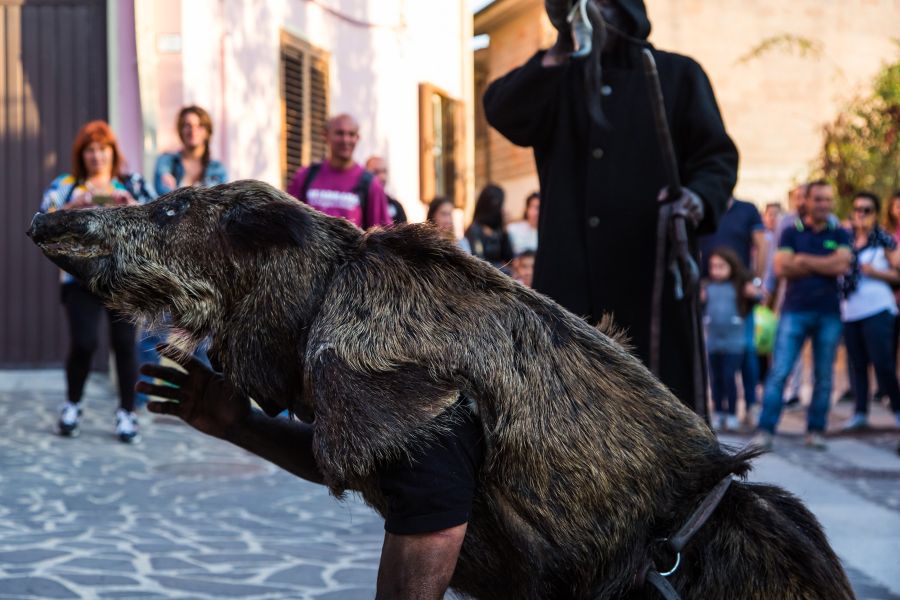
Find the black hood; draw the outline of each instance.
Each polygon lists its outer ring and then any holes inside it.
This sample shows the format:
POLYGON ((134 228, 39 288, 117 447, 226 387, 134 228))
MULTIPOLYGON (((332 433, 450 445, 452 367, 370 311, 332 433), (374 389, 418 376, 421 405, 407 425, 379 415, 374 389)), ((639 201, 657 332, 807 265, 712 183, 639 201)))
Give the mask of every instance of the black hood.
POLYGON ((645 5, 643 0, 614 0, 615 3, 624 11, 631 21, 633 29, 628 33, 634 37, 646 40, 650 33, 651 29, 651 25, 647 15, 645 5))

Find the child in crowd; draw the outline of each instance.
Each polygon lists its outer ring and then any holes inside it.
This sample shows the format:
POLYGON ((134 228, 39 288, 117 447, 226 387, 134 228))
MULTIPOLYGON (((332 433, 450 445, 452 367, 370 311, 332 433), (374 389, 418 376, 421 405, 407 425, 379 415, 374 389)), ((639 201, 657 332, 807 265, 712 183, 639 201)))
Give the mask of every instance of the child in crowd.
POLYGON ((709 254, 709 279, 702 290, 705 307, 704 321, 706 325, 710 380, 715 413, 712 423, 714 430, 737 430, 739 425, 736 413, 737 396, 736 373, 740 369, 744 351, 744 319, 751 308, 751 302, 745 291, 749 280, 738 256, 729 248, 718 248, 709 254))
POLYGON ((527 287, 532 287, 533 276, 535 257, 535 252, 532 250, 527 250, 514 257, 512 265, 512 272, 513 278, 527 287))

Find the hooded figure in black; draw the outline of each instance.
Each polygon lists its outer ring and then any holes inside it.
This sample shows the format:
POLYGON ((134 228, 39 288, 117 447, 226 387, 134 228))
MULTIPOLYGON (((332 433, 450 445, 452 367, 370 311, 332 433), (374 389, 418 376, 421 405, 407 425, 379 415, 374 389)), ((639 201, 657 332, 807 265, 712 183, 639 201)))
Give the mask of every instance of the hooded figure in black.
MULTIPOLYGON (((592 323, 611 313, 616 324, 625 328, 638 356, 649 365, 651 312, 660 192, 667 184, 640 54, 644 47, 650 48, 656 61, 682 184, 691 198, 702 207, 690 229, 692 252, 696 255, 696 235, 713 232, 735 185, 738 160, 736 148, 726 133, 709 80, 699 65, 688 57, 656 50, 645 41, 651 29, 642 0, 592 0, 608 25, 602 56, 600 107, 602 124, 588 114, 590 95, 585 59, 568 58, 572 48, 571 33, 561 28, 558 42, 551 50, 539 52, 526 63, 490 85, 483 99, 488 122, 515 144, 534 148, 542 198, 534 287, 592 323)), ((689 302, 675 300, 672 278, 667 272, 661 314, 660 378, 680 399, 696 411, 692 371, 695 354, 689 302)), ((566 10, 571 2, 560 0, 566 10)))

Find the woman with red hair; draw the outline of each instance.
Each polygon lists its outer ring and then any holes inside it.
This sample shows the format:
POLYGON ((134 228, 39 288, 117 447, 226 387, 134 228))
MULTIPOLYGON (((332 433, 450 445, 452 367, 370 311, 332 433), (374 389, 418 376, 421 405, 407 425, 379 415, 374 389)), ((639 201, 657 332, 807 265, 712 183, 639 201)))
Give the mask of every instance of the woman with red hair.
MULTIPOLYGON (((92 358, 97 346, 100 315, 106 310, 110 326, 111 345, 114 352, 121 405, 116 414, 116 434, 122 442, 133 442, 138 440, 137 421, 134 412, 134 386, 137 374, 136 357, 136 328, 126 317, 104 308, 102 300, 67 272, 62 274, 62 301, 65 307, 70 331, 70 347, 65 366, 66 370, 68 403, 62 409, 59 421, 59 433, 64 436, 77 436, 82 410, 80 405, 92 358)), ((125 161, 114 134, 107 123, 98 120, 85 124, 77 134, 72 151, 72 171, 56 178, 44 194, 40 211, 47 212, 133 205, 153 199, 140 174, 125 174, 125 161)))

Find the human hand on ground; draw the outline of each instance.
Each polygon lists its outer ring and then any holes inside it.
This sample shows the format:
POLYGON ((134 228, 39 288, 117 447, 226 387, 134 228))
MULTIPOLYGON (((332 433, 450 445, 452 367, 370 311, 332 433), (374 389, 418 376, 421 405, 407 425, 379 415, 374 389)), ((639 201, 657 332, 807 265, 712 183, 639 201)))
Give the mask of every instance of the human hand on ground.
POLYGON ((143 374, 163 381, 168 385, 159 385, 139 380, 135 387, 136 391, 166 399, 165 401, 150 401, 147 406, 150 412, 177 416, 196 429, 211 436, 225 438, 250 415, 250 399, 239 394, 222 374, 211 370, 193 356, 188 356, 168 345, 163 344, 157 347, 160 354, 176 362, 185 370, 154 364, 143 364, 139 370, 143 374))

